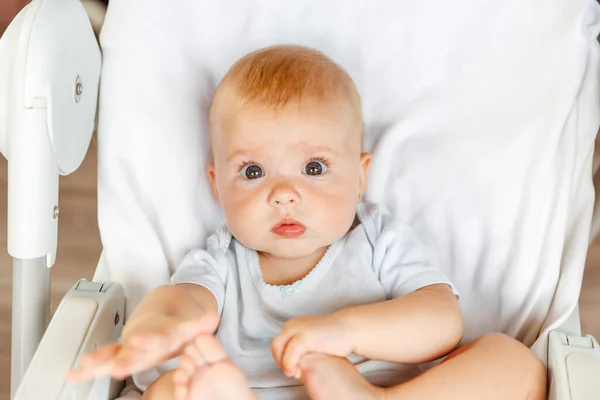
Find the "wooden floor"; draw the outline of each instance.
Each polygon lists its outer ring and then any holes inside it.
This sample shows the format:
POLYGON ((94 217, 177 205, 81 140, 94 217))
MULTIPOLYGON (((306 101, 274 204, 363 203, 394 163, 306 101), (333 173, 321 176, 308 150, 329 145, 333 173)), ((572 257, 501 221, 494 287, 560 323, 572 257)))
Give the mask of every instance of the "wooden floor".
MULTIPOLYGON (((94 270, 101 250, 96 217, 96 150, 92 147, 82 167, 70 176, 61 178, 60 200, 61 210, 59 224, 58 256, 56 265, 52 269, 52 310, 54 310, 63 295, 73 282, 82 277, 90 279, 94 270)), ((11 283, 12 268, 6 250, 6 161, 0 156, 0 369, 0 400, 9 400, 9 365, 10 347, 11 283)), ((590 333, 600 337, 600 239, 591 246, 581 300, 581 313, 584 333, 590 333)))

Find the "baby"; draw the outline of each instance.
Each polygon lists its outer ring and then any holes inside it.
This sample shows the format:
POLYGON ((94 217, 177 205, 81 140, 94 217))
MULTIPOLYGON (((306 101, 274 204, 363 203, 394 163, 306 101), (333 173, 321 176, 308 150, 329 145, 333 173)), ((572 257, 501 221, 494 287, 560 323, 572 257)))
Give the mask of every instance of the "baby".
MULTIPOLYGON (((224 225, 208 239, 206 250, 191 250, 168 285, 157 288, 134 310, 125 327, 120 343, 103 347, 82 359, 79 368, 70 374, 73 379, 109 374, 120 379, 179 356, 179 367, 163 375, 147 388, 142 399, 293 399, 297 398, 332 399, 406 398, 406 365, 433 361, 449 354, 462 339, 463 325, 456 292, 410 229, 377 206, 363 201, 371 155, 362 150, 363 121, 359 95, 348 73, 316 50, 295 46, 275 46, 251 53, 237 62, 226 75, 215 92, 209 119, 213 162, 206 168, 212 190, 224 213, 224 225)), ((499 338, 489 346, 503 348, 499 338)))

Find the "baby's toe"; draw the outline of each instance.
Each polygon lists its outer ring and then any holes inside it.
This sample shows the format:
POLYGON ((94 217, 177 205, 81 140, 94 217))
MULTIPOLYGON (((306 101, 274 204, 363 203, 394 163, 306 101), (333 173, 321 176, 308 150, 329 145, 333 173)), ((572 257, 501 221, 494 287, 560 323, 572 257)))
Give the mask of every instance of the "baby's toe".
POLYGON ((183 356, 182 356, 179 362, 179 369, 185 372, 188 376, 188 377, 192 377, 194 374, 198 366, 195 359, 191 358, 186 355, 185 355, 183 356))
POLYGON ((187 345, 184 350, 184 355, 182 359, 187 359, 192 361, 194 366, 198 366, 206 364, 203 354, 200 348, 196 345, 195 341, 193 341, 187 345))
POLYGON ((175 400, 187 400, 189 392, 189 388, 191 377, 188 372, 182 369, 179 369, 174 372, 173 377, 175 400))

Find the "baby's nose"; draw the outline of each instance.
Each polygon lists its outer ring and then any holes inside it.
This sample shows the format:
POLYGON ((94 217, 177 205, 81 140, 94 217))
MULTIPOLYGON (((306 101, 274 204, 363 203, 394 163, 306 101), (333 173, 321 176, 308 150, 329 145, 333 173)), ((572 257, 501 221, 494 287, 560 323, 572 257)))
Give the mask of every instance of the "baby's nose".
POLYGON ((298 193, 291 186, 287 185, 279 185, 275 187, 271 193, 269 200, 270 205, 275 206, 285 206, 298 204, 300 201, 300 197, 298 193))

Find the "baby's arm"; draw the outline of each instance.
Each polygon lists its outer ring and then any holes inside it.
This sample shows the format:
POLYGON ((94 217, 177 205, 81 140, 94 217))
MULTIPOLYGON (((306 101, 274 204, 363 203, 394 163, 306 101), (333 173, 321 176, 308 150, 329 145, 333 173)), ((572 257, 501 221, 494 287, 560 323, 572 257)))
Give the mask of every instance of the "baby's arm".
POLYGON ((373 240, 373 259, 372 266, 389 300, 380 303, 355 307, 337 312, 339 317, 354 333, 354 351, 363 357, 405 363, 419 363, 431 361, 446 355, 458 345, 463 335, 463 326, 462 315, 455 289, 434 260, 431 253, 408 225, 381 213, 373 213, 362 218, 372 224, 366 223, 367 228, 371 227, 370 233, 373 240))
POLYGON ((401 363, 419 363, 431 361, 446 355, 460 342, 463 332, 462 318, 457 299, 447 284, 432 284, 392 300, 347 308, 326 316, 307 316, 291 319, 272 343, 272 350, 275 360, 288 376, 300 377, 299 363, 305 354, 313 352, 345 357, 352 353, 368 358, 401 363))
POLYGON ((463 325, 460 307, 452 290, 447 284, 433 284, 389 301, 353 307, 339 311, 333 314, 348 331, 352 333, 353 352, 366 358, 405 363, 420 363, 435 360, 447 354, 457 346, 463 336, 463 325))
POLYGON ((214 332, 219 322, 216 299, 208 289, 194 284, 183 284, 179 285, 167 285, 156 288, 142 301, 132 314, 125 326, 119 343, 106 345, 83 357, 78 368, 69 373, 69 379, 87 379, 108 374, 118 379, 122 379, 131 374, 152 367, 179 355, 186 344, 199 334, 214 332))

